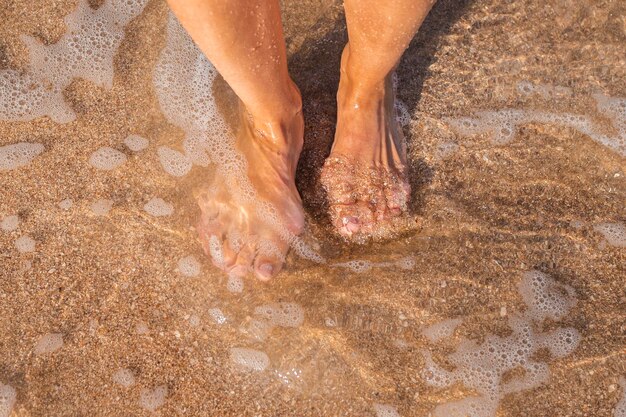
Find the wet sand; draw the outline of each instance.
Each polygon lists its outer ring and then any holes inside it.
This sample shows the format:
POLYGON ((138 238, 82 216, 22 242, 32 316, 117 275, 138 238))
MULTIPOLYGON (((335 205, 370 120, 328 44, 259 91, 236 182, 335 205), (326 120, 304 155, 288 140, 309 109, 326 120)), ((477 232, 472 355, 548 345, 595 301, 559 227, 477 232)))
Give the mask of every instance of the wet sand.
MULTIPOLYGON (((626 7, 619 1, 568 2, 439 1, 398 66, 399 96, 412 117, 405 129, 410 148, 413 226, 391 241, 352 246, 331 236, 318 174, 332 142, 340 52, 347 38, 340 2, 311 0, 283 3, 291 73, 303 93, 306 124, 305 148, 296 179, 306 207, 309 235, 315 237, 330 264, 320 265, 290 255, 285 271, 268 285, 247 279, 243 294, 227 292, 226 279, 203 254, 192 227, 198 214, 190 189, 211 176, 211 169, 196 168, 182 180, 167 175, 160 166, 155 148, 180 144, 184 133, 166 121, 159 108, 151 76, 165 39, 166 4, 153 0, 128 26, 116 57, 113 88, 108 90, 77 79, 63 93, 78 117, 74 122, 58 124, 45 117, 28 122, 0 121, 0 145, 26 141, 44 143, 45 151, 26 167, 0 173, 0 216, 19 214, 19 228, 0 232, 0 381, 17 391, 15 416, 150 415, 138 402, 143 390, 166 385, 168 394, 156 413, 165 416, 374 416, 373 403, 392 404, 402 416, 428 416, 437 405, 473 394, 460 383, 444 389, 429 386, 422 377, 424 348, 443 364, 461 337, 482 341, 488 334, 509 335, 507 316, 525 308, 516 286, 525 271, 536 269, 573 288, 578 302, 558 325, 576 328, 582 339, 571 356, 547 359, 551 378, 539 387, 505 396, 498 416, 611 416, 621 394, 618 378, 626 373, 626 251, 610 245, 592 226, 604 222, 626 222, 625 158, 572 129, 537 123, 525 124, 509 144, 495 145, 484 135, 465 137, 453 132, 445 118, 467 116, 478 110, 520 108, 594 115, 610 129, 605 117, 596 113, 592 93, 626 97, 626 7), (277 328, 262 342, 243 332, 258 306, 276 301, 296 302, 305 310, 305 322, 297 328, 277 328), (230 363, 229 348, 240 346, 262 350, 268 354, 271 366, 263 372, 241 372, 230 363), (413 270, 379 266, 361 275, 328 265, 355 259, 386 263, 408 256, 416 260, 413 270), (90 154, 103 145, 125 152, 129 160, 113 171, 97 171, 87 163, 90 154), (420 333, 425 325, 456 317, 464 319, 451 340, 432 344, 420 333), (519 81, 572 88, 566 95, 519 94, 519 81), (152 217, 142 207, 154 196, 174 202, 174 216, 152 217), (34 347, 46 333, 62 333, 63 347, 49 354, 35 354, 34 347), (187 278, 177 271, 178 260, 191 254, 201 261, 201 275, 187 278), (122 143, 130 133, 150 139, 148 149, 133 154, 122 143), (34 253, 18 253, 13 242, 25 233, 37 241, 34 253), (133 372, 136 384, 126 388, 115 383, 112 376, 121 368, 133 372), (106 216, 94 216, 90 204, 101 197, 115 202, 106 216), (221 308, 228 320, 218 325, 208 309, 221 308), (74 204, 67 210, 57 205, 68 197, 74 204)), ((0 68, 27 68, 28 54, 17 35, 25 33, 52 44, 64 31, 62 18, 76 6, 70 1, 35 3, 0 0, 0 68)))

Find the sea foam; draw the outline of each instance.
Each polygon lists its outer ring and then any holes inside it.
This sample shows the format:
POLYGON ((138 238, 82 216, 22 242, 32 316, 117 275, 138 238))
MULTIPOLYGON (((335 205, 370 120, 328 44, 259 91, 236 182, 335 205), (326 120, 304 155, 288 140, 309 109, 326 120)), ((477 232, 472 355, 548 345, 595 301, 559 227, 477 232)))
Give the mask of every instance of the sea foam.
POLYGON ((107 0, 97 10, 91 8, 86 0, 81 0, 75 11, 65 17, 66 31, 57 43, 50 45, 45 45, 32 37, 24 35, 21 38, 29 50, 30 65, 25 73, 10 69, 0 70, 0 120, 14 120, 25 121, 44 116, 48 116, 57 123, 65 123, 75 119, 75 113, 63 99, 63 91, 74 78, 81 78, 106 88, 111 88, 113 81, 113 58, 124 36, 124 26, 140 13, 146 0, 107 0))
POLYGON ((231 362, 241 368, 256 371, 263 371, 269 366, 270 360, 267 354, 261 351, 247 348, 230 348, 230 356, 231 362))
POLYGON ((0 229, 1 229, 6 232, 9 232, 17 229, 19 225, 19 217, 16 215, 8 215, 4 217, 0 223, 0 229))
POLYGON ((165 402, 168 393, 168 389, 166 385, 160 385, 151 389, 143 388, 140 393, 139 402, 140 407, 148 411, 153 412, 162 406, 165 402))
POLYGON ((44 151, 44 145, 37 143, 32 143, 22 142, 20 143, 12 144, 0 147, 0 170, 13 170, 29 164, 33 159, 44 151))
POLYGON ((34 348, 33 352, 37 355, 43 355, 51 353, 56 351, 63 346, 63 334, 59 333, 49 333, 40 337, 34 348))
POLYGON ((16 401, 17 394, 14 388, 8 385, 4 385, 0 382, 0 417, 8 417, 10 416, 16 401))
POLYGON ((422 375, 427 384, 441 388, 448 387, 455 383, 461 383, 478 394, 439 405, 431 413, 436 417, 495 417, 500 402, 506 394, 531 389, 547 381, 549 374, 548 364, 537 360, 534 355, 539 349, 547 349, 553 357, 559 358, 570 354, 578 345, 581 336, 575 328, 561 327, 548 331, 541 331, 541 324, 545 319, 560 320, 571 310, 575 303, 574 292, 571 287, 559 284, 547 275, 539 271, 529 271, 523 275, 519 288, 527 308, 525 312, 509 315, 509 324, 513 334, 506 337, 488 335, 483 343, 462 339, 456 351, 448 356, 448 360, 455 368, 451 371, 445 369, 436 364, 429 351, 423 350, 425 365, 422 375), (519 367, 524 370, 523 375, 509 380, 504 378, 506 373, 519 367))
MULTIPOLYGON (((587 115, 568 113, 557 113, 527 109, 507 109, 475 112, 475 117, 447 118, 446 121, 452 129, 462 136, 471 136, 481 134, 487 134, 495 144, 505 144, 513 140, 520 125, 531 123, 538 123, 558 125, 576 130, 621 156, 626 156, 626 98, 618 98, 610 97, 600 94, 596 94, 592 96, 595 100, 598 112, 610 119, 616 134, 610 135, 603 131, 593 118, 587 115)), ((540 91, 545 95, 556 94, 558 87, 541 86, 540 91)), ((526 83, 521 86, 521 91, 534 88, 532 83, 526 83)))

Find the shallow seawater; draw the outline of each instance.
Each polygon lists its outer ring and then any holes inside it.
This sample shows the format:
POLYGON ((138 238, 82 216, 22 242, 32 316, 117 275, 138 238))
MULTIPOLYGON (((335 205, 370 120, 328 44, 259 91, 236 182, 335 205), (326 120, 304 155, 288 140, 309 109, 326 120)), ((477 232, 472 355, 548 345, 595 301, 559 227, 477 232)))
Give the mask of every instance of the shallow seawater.
POLYGON ((228 113, 232 95, 215 73, 195 73, 209 65, 171 36, 172 22, 163 1, 32 2, 0 0, 0 313, 0 416, 112 415, 335 416, 624 416, 626 389, 626 188, 625 184, 626 108, 626 5, 618 1, 499 2, 494 0, 438 1, 398 67, 399 114, 409 141, 412 189, 410 227, 391 240, 353 246, 331 236, 318 174, 332 142, 339 57, 347 36, 340 2, 329 0, 283 1, 283 15, 292 75, 303 93, 306 123, 305 146, 297 177, 307 216, 307 231, 302 241, 320 263, 290 252, 285 270, 270 284, 224 277, 204 254, 193 229, 199 214, 193 193, 212 179, 217 166, 196 153, 205 136, 217 135, 216 143, 229 145, 226 125, 202 115, 228 113), (95 52, 96 65, 85 65, 85 56, 95 52), (88 42, 90 32, 108 42, 88 42), (72 42, 67 31, 75 30, 80 36, 72 42))

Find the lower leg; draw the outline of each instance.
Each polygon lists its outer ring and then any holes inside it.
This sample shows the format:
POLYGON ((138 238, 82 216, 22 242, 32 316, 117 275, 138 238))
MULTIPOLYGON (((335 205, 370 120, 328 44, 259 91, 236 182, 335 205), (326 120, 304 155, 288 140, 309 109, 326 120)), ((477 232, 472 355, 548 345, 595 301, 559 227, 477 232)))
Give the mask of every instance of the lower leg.
POLYGON ((331 219, 338 232, 347 237, 369 235, 385 235, 400 219, 400 214, 405 210, 409 192, 406 168, 406 149, 402 131, 396 121, 391 73, 433 4, 430 0, 392 0, 385 2, 370 0, 345 0, 349 40, 342 57, 341 76, 338 94, 338 116, 336 133, 332 151, 322 173, 322 180, 329 198, 331 219))
POLYGON ((281 269, 288 246, 285 230, 296 235, 301 232, 304 221, 301 201, 295 186, 295 172, 303 140, 303 124, 300 93, 288 74, 286 56, 278 0, 169 0, 172 9, 195 42, 242 101, 240 123, 235 146, 247 161, 246 181, 256 192, 255 198, 239 199, 232 185, 238 181, 228 181, 220 169, 212 185, 207 184, 200 193, 199 202, 202 213, 198 230, 205 252, 213 258, 215 264, 226 272, 242 276, 253 271, 262 281, 271 278, 281 269), (263 209, 276 213, 271 219, 263 213, 263 209))
POLYGON ((396 65, 434 3, 434 0, 391 0, 383 2, 375 0, 345 0, 345 10, 349 36, 348 55, 345 64, 345 76, 349 78, 356 94, 371 94, 383 87, 385 79, 396 65))
POLYGON ((195 42, 245 105, 249 112, 263 119, 271 119, 282 113, 292 113, 300 108, 300 97, 288 73, 286 53, 278 0, 265 1, 261 0, 168 0, 172 10, 195 42))

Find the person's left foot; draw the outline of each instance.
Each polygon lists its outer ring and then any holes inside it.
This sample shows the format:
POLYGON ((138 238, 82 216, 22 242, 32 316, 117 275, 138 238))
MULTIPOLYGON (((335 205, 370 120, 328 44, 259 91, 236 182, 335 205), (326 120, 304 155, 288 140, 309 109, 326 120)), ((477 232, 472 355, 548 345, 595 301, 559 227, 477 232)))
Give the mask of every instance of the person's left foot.
POLYGON ((349 51, 347 47, 342 57, 341 79, 337 96, 338 106, 338 118, 334 143, 331 152, 324 165, 321 176, 321 181, 326 191, 330 207, 330 218, 336 230, 344 237, 351 238, 387 235, 406 210, 410 191, 410 187, 407 179, 406 146, 403 134, 396 117, 394 105, 394 92, 390 76, 376 90, 365 93, 358 90, 345 69, 349 51))

